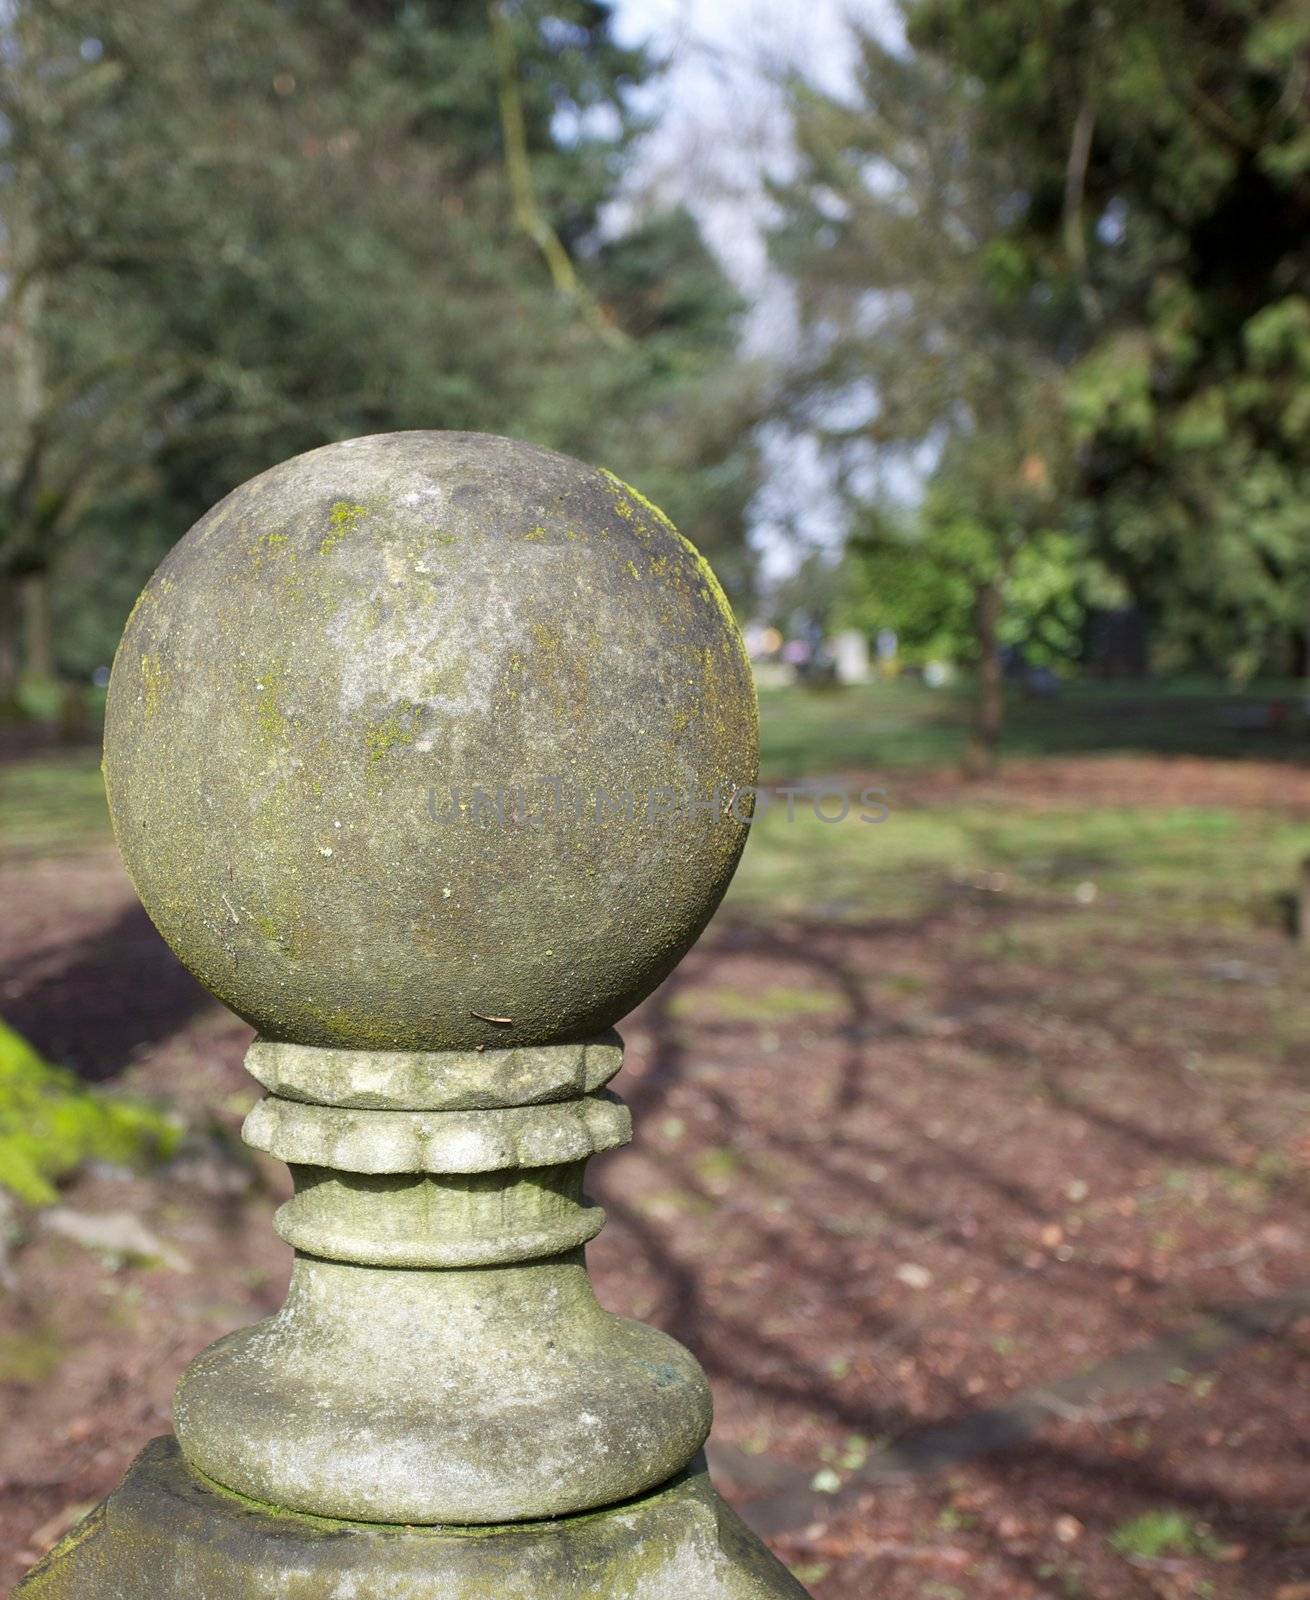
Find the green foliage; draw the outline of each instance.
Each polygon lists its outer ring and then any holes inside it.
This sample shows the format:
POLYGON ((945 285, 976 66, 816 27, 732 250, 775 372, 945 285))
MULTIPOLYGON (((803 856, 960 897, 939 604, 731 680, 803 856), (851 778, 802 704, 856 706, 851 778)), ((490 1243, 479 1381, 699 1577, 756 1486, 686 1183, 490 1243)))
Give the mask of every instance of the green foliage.
POLYGON ((974 105, 950 65, 926 52, 911 55, 864 37, 856 96, 840 99, 802 88, 797 101, 798 171, 776 194, 781 220, 774 238, 775 257, 794 283, 807 341, 793 403, 799 420, 824 432, 845 463, 858 532, 849 618, 880 611, 884 583, 897 595, 898 625, 913 652, 969 656, 979 661, 978 752, 986 761, 1001 724, 1000 651, 1027 619, 1006 597, 1022 552, 1037 539, 1047 552, 1030 568, 1029 596, 1039 571, 1049 574, 1068 439, 1060 425, 1061 370, 1047 308, 1035 292, 1032 265, 1006 231, 1018 177, 1010 161, 976 138, 974 105), (899 513, 866 484, 897 458, 930 469, 929 490, 913 514, 899 513))
POLYGON ((685 213, 649 208, 618 238, 603 232, 600 215, 624 182, 626 154, 641 124, 628 103, 651 64, 610 37, 610 7, 590 0, 527 0, 500 8, 509 60, 497 56, 487 0, 356 6, 345 0, 142 1, 131 6, 19 0, 0 24, 8 69, 0 81, 0 218, 11 254, 0 313, 13 335, 0 350, 0 439, 0 584, 53 568, 60 665, 81 672, 104 661, 141 577, 195 517, 240 481, 294 452, 355 434, 405 428, 475 429, 521 436, 614 465, 669 504, 686 529, 742 580, 743 507, 756 486, 749 395, 734 370, 736 301, 685 213))
POLYGON ((911 665, 932 660, 963 660, 972 650, 972 589, 964 575, 936 559, 923 540, 910 534, 903 538, 874 539, 856 538, 849 543, 843 558, 841 596, 834 613, 835 626, 855 628, 870 636, 888 627, 898 634, 900 656, 911 665))
POLYGON ((50 1205, 57 1197, 55 1182, 86 1160, 94 1158, 124 1164, 166 1156, 178 1140, 178 1128, 150 1107, 87 1090, 72 1073, 45 1062, 23 1038, 0 1021, 0 1185, 29 1205, 50 1205))
POLYGON ((975 106, 975 137, 1020 176, 1004 233, 1006 273, 1031 283, 1062 322, 1061 344, 1071 364, 1067 416, 1078 469, 1070 484, 1074 518, 1158 616, 1164 664, 1223 663, 1235 678, 1291 665, 1293 641, 1310 638, 1310 299, 1310 98, 1305 91, 1306 9, 1292 0, 1252 6, 1198 7, 1174 0, 1146 7, 1119 0, 1087 8, 1049 0, 1006 0, 980 8, 958 0, 908 0, 905 10, 911 44, 948 69, 975 106))
POLYGON ((25 719, 38 722, 53 722, 58 718, 64 692, 58 681, 52 678, 32 676, 25 676, 17 683, 13 699, 19 711, 25 719))

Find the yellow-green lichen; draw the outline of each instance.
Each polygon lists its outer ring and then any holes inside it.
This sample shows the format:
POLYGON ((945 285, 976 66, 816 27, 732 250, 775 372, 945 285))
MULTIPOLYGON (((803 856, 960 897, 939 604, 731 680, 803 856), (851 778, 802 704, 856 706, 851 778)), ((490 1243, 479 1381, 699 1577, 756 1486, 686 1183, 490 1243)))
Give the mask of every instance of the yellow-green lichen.
POLYGON ((543 541, 546 537, 546 531, 543 526, 537 525, 522 534, 523 541, 543 541))
POLYGON ((703 585, 708 592, 707 599, 712 599, 735 639, 740 639, 739 630, 731 604, 710 564, 691 541, 677 529, 672 529, 674 533, 694 562, 703 585))
POLYGON ((130 629, 138 614, 148 605, 152 606, 158 602, 154 584, 150 584, 139 593, 132 606, 124 625, 124 635, 130 629))
MULTIPOLYGON (((637 510, 643 512, 664 530, 677 538, 695 565, 704 592, 702 597, 713 602, 735 635, 738 630, 732 607, 709 562, 689 539, 678 530, 668 515, 635 488, 607 469, 599 469, 614 491, 614 510, 625 519, 632 521, 637 510)), ((638 518, 636 525, 640 532, 643 526, 638 518)))
POLYGON ((258 575, 266 558, 279 552, 288 545, 288 535, 279 531, 271 531, 260 536, 247 548, 254 574, 258 575))
POLYGON ((322 539, 319 546, 321 554, 326 554, 343 538, 357 527, 362 518, 367 515, 367 506, 343 501, 336 501, 331 507, 329 513, 329 531, 322 539))
POLYGON ((141 657, 140 664, 142 682, 144 715, 147 719, 152 718, 159 709, 167 677, 158 656, 146 654, 141 657))
POLYGON ((365 740, 371 761, 380 761, 394 748, 406 746, 412 743, 415 735, 412 715, 394 713, 382 722, 365 731, 365 740))
POLYGON ((636 510, 643 511, 668 532, 676 532, 675 526, 666 513, 635 488, 607 469, 600 469, 603 476, 617 492, 615 496, 615 511, 626 520, 632 520, 636 510))

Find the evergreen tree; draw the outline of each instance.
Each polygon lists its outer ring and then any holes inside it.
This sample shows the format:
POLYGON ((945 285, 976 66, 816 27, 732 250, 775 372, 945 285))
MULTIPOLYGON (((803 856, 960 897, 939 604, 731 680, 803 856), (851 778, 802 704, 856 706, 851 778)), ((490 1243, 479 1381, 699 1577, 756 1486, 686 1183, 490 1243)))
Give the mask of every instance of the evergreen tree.
POLYGON ((981 7, 959 0, 916 0, 909 8, 909 38, 974 90, 979 137, 1023 176, 1005 239, 1016 260, 1066 318, 1082 355, 1071 382, 1071 423, 1079 454, 1078 486, 1083 516, 1138 590, 1154 601, 1178 660, 1222 661, 1237 675, 1290 663, 1292 641, 1310 634, 1310 12, 1300 0, 1163 0, 1146 7, 1119 0, 1070 5, 1057 0, 1004 0, 981 7))
POLYGON ((441 3, 309 0, 137 0, 129 7, 61 0, 15 0, 2 25, 6 70, 0 89, 0 235, 4 249, 0 405, 0 591, 27 599, 26 669, 41 674, 104 660, 129 597, 165 546, 231 485, 292 452, 350 434, 415 426, 515 433, 594 459, 649 485, 734 574, 754 468, 732 350, 737 305, 685 215, 650 215, 628 237, 606 238, 600 222, 640 130, 628 94, 649 72, 645 59, 611 40, 608 7, 588 0, 441 3), (47 622, 53 573, 57 638, 47 622))
POLYGON ((904 519, 889 518, 876 500, 859 510, 870 468, 896 456, 930 466, 931 488, 904 553, 936 569, 930 581, 969 595, 978 674, 972 765, 990 766, 1001 729, 1005 596, 1021 551, 1050 530, 1065 464, 1058 398, 1061 374, 1058 339, 1024 264, 1005 237, 1016 182, 1006 160, 978 144, 973 105, 952 72, 927 56, 908 55, 865 36, 855 96, 842 100, 801 86, 797 95, 798 174, 775 195, 784 217, 774 236, 774 256, 795 284, 806 339, 793 398, 793 414, 822 433, 847 464, 864 546, 903 539, 904 519))

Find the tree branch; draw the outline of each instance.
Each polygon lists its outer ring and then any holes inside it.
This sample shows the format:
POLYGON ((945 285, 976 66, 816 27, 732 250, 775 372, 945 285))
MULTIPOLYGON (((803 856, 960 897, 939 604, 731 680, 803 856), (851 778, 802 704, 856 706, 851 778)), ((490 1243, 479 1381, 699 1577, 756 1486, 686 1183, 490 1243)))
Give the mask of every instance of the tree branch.
POLYGON ((537 246, 545 261, 557 292, 575 302, 595 331, 608 343, 619 349, 631 341, 607 314, 580 279, 564 245, 541 211, 533 190, 530 159, 512 28, 499 0, 488 0, 488 14, 499 79, 498 100, 507 175, 510 184, 514 221, 537 246))

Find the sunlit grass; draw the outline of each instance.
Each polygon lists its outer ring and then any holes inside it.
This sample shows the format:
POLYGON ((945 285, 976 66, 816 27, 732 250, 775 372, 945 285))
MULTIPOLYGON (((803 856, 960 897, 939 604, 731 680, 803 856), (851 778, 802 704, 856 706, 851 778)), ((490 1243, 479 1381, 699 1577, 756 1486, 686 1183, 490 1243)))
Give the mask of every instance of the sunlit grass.
POLYGON ((1150 809, 1084 804, 1028 809, 1017 803, 1011 809, 947 795, 938 806, 897 806, 893 783, 888 820, 866 825, 851 815, 840 823, 824 823, 799 803, 792 822, 777 804, 753 824, 744 860, 729 894, 728 907, 750 915, 816 915, 841 921, 921 915, 946 896, 971 895, 1069 904, 1087 912, 1211 926, 1232 921, 1275 921, 1281 896, 1295 880, 1297 864, 1310 845, 1306 826, 1261 812, 1194 807, 1150 809))
POLYGON ((64 854, 109 843, 110 829, 97 748, 80 747, 65 751, 39 752, 0 763, 0 858, 29 858, 64 854))

